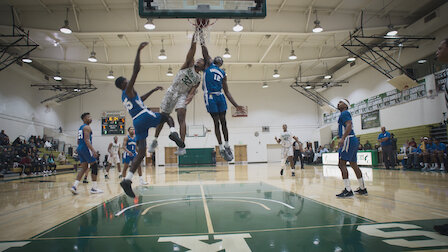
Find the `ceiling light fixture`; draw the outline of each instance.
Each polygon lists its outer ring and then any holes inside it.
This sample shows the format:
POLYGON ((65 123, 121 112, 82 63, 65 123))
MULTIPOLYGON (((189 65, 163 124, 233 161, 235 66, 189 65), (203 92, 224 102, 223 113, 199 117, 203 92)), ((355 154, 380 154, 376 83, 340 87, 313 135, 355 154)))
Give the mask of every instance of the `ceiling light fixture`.
POLYGON ((160 51, 160 55, 158 57, 159 60, 166 60, 167 58, 167 56, 164 49, 163 39, 161 40, 162 44, 162 49, 160 51))
POLYGON ((233 28, 233 31, 237 32, 241 32, 244 28, 240 23, 240 19, 235 19, 234 22, 235 20, 235 24, 233 28))
POLYGON ((65 34, 71 34, 72 32, 72 31, 69 26, 68 16, 69 8, 67 8, 66 11, 66 18, 64 22, 64 24, 60 29, 61 32, 65 34))
POLYGON ((274 72, 273 77, 275 78, 279 78, 280 76, 279 72, 278 74, 278 69, 275 69, 274 72))
POLYGON ((423 64, 427 62, 427 60, 425 59, 421 59, 417 61, 419 64, 423 64))
POLYGON ((324 79, 331 79, 332 77, 332 75, 326 75, 325 74, 324 79))
POLYGON ((305 87, 305 89, 311 89, 313 87, 309 84, 308 83, 305 87))
POLYGON ((268 88, 269 87, 267 83, 268 82, 264 82, 262 86, 262 88, 268 88))
POLYGON ((95 54, 94 47, 95 41, 93 41, 93 45, 92 50, 88 59, 89 62, 96 63, 98 61, 96 57, 96 52, 95 54))
POLYGON ((150 18, 148 18, 146 24, 145 22, 144 28, 148 30, 154 30, 156 27, 153 22, 154 21, 150 18))
POLYGON ((57 81, 61 81, 62 79, 61 75, 60 77, 60 72, 59 71, 55 73, 57 74, 54 76, 53 75, 53 79, 57 81))
POLYGON ((172 69, 170 65, 166 74, 166 76, 169 76, 170 77, 174 75, 172 69))
POLYGON ((107 79, 115 79, 114 75, 113 74, 113 70, 110 70, 108 76, 107 74, 107 79))
POLYGON ((348 62, 352 62, 356 60, 356 58, 352 55, 350 54, 348 58, 347 59, 348 62))
POLYGON ((318 20, 317 11, 316 12, 316 20, 314 22, 315 26, 312 31, 315 33, 319 33, 323 31, 323 29, 320 24, 320 21, 318 20))
POLYGON ((289 57, 289 60, 295 60, 297 59, 297 55, 296 57, 293 47, 293 43, 294 42, 290 41, 291 49, 291 53, 289 57))
POLYGON ((227 43, 227 37, 226 39, 226 44, 225 53, 223 54, 223 58, 227 58, 225 59, 231 58, 231 55, 228 48, 227 43))
POLYGON ((30 57, 29 59, 29 54, 26 54, 26 55, 22 57, 22 62, 27 63, 32 63, 32 59, 30 57))

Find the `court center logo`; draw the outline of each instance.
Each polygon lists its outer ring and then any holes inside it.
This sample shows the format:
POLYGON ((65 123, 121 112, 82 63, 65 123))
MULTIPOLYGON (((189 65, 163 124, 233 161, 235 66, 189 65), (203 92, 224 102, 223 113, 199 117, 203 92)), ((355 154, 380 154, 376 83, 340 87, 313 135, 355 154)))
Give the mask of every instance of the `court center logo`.
POLYGON ((225 250, 227 252, 237 251, 240 252, 251 252, 251 250, 244 239, 251 238, 251 235, 247 233, 243 233, 241 234, 212 235, 190 236, 162 237, 158 238, 158 242, 171 242, 177 245, 187 248, 191 252, 216 252, 225 250), (217 242, 212 242, 215 240, 217 242))

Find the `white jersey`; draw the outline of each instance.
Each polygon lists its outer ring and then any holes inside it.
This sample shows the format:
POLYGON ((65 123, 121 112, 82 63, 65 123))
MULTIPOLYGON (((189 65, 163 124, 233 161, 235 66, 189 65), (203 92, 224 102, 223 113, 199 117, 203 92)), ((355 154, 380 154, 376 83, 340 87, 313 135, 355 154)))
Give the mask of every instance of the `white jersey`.
POLYGON ((181 94, 187 94, 192 87, 199 84, 201 80, 201 75, 194 70, 194 66, 191 67, 179 70, 175 77, 172 85, 168 88, 167 92, 171 92, 181 94))
POLYGON ((120 145, 119 143, 115 143, 113 142, 111 147, 111 151, 113 155, 118 155, 119 150, 120 146, 120 145))
POLYGON ((280 144, 281 144, 283 148, 290 148, 293 144, 294 141, 291 133, 287 132, 282 132, 280 136, 280 140, 281 140, 280 144))

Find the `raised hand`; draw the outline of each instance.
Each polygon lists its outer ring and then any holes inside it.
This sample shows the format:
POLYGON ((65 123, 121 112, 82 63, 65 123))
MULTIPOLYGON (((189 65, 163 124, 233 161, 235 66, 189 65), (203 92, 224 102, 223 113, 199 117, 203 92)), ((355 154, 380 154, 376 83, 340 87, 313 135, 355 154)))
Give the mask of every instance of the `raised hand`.
POLYGON ((149 44, 148 42, 142 42, 139 46, 138 50, 140 51, 141 50, 149 44))

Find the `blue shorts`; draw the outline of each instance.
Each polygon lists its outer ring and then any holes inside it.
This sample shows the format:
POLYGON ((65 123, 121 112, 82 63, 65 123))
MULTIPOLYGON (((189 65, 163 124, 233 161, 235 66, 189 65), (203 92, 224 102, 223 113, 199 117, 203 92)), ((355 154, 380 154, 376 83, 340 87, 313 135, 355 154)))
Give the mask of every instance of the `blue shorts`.
POLYGON ((80 163, 93 163, 97 161, 96 158, 94 158, 90 150, 82 148, 83 149, 77 149, 78 156, 80 161, 80 163))
POLYGON ((356 136, 347 136, 347 137, 344 142, 343 147, 338 150, 339 154, 339 159, 351 162, 357 162, 357 155, 359 144, 359 142, 356 136))
POLYGON ((133 160, 136 155, 136 153, 132 153, 135 155, 131 156, 127 153, 125 152, 123 155, 123 164, 130 164, 133 160))
POLYGON ((148 112, 143 113, 134 119, 133 118, 134 129, 135 127, 136 141, 140 140, 145 139, 148 137, 148 132, 149 128, 155 128, 161 121, 161 115, 160 113, 156 113, 148 110, 148 112))
POLYGON ((208 95, 204 95, 204 99, 207 111, 212 114, 226 112, 227 108, 226 98, 225 98, 224 94, 211 94, 209 93, 208 95))

